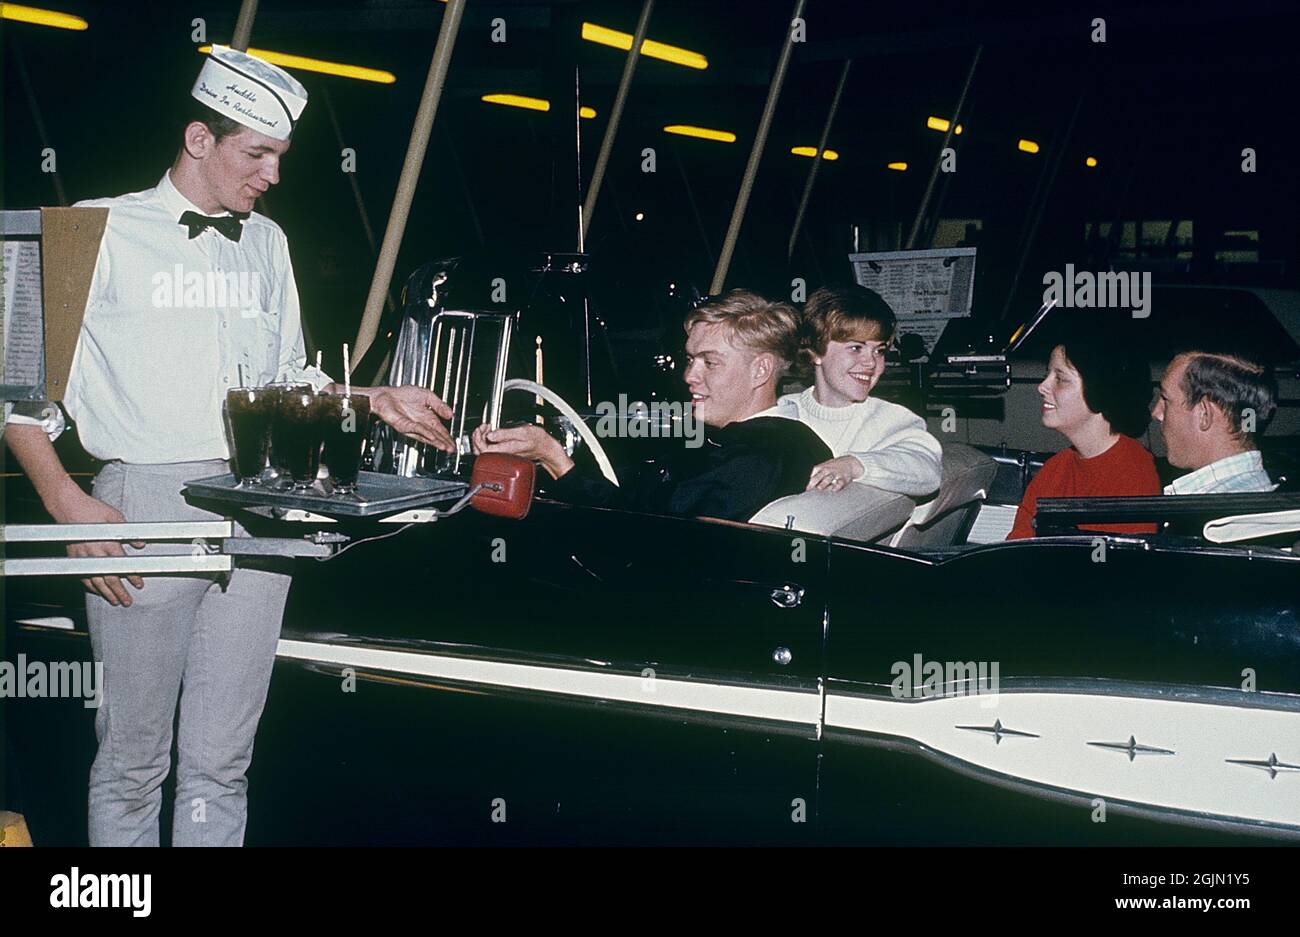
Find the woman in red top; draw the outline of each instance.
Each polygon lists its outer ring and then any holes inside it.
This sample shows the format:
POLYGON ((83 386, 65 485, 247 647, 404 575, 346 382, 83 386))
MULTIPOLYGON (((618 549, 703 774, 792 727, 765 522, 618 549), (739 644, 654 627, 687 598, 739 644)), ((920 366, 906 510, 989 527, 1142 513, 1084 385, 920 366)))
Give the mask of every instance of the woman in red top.
MULTIPOLYGON (((1158 495, 1162 490, 1151 453, 1134 438, 1144 433, 1148 425, 1151 390, 1148 367, 1142 358, 1124 353, 1099 335, 1068 339, 1052 351, 1047 376, 1038 387, 1042 405, 1042 424, 1063 433, 1072 445, 1049 459, 1027 487, 1008 539, 1033 538, 1036 507, 1038 498, 1158 495)), ((1155 533, 1155 524, 1081 525, 1080 530, 1128 534, 1155 533)))

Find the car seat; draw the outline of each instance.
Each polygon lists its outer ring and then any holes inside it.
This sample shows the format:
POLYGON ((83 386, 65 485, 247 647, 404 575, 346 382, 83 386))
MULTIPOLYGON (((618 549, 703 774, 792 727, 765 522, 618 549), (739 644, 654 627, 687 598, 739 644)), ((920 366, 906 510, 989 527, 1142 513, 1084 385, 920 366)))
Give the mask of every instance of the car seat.
POLYGON ((974 447, 962 443, 949 442, 942 445, 942 481, 938 492, 932 500, 916 508, 902 528, 889 539, 889 546, 911 550, 939 549, 956 545, 969 529, 997 474, 997 462, 974 447))
POLYGON ((751 518, 751 523, 815 534, 840 537, 873 543, 901 527, 913 513, 916 503, 911 498, 858 483, 850 483, 842 492, 812 491, 786 496, 769 503, 751 518))

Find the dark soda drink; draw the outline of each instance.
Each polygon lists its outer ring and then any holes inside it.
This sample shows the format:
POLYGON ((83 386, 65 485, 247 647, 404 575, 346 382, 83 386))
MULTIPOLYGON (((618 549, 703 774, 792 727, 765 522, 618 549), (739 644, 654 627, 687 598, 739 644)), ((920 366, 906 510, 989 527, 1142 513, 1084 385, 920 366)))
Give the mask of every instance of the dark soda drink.
POLYGON ((350 398, 341 394, 320 394, 317 399, 323 404, 323 447, 322 458, 329 471, 335 491, 345 494, 355 492, 360 465, 363 443, 367 435, 370 416, 370 402, 368 396, 353 394, 350 398))
POLYGON ((234 388, 226 394, 225 405, 226 427, 232 453, 232 465, 240 486, 258 485, 267 462, 274 399, 261 388, 234 388))
POLYGON ((270 433, 270 464, 277 482, 282 485, 291 479, 285 459, 289 450, 288 440, 285 436, 287 425, 282 405, 288 395, 304 393, 309 394, 313 391, 309 384, 301 383, 277 383, 268 385, 262 389, 267 396, 272 415, 270 433))
POLYGON ((329 405, 308 388, 300 391, 283 392, 279 398, 272 445, 274 462, 292 479, 295 489, 304 490, 313 487, 319 468, 321 448, 329 405))

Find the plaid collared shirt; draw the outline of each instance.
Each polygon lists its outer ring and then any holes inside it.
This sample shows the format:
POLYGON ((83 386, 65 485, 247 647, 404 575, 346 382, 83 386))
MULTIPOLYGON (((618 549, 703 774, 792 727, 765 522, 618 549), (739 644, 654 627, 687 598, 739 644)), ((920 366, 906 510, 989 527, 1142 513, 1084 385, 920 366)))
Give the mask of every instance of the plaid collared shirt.
POLYGON ((1270 492, 1276 488, 1263 467, 1261 454, 1256 449, 1221 459, 1175 480, 1163 489, 1165 495, 1177 495, 1215 493, 1270 492))

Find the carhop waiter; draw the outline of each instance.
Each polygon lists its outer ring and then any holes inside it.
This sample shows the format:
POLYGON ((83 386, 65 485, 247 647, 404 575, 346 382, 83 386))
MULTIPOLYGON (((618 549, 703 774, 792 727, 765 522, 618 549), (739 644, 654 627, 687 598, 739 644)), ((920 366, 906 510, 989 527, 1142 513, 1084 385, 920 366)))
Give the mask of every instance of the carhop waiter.
MULTIPOLYGON (((55 521, 62 523, 211 520, 218 516, 190 505, 180 495, 184 481, 227 471, 228 448, 220 412, 224 395, 232 387, 291 380, 332 391, 329 375, 306 365, 297 292, 285 236, 277 224, 252 210, 256 199, 279 180, 280 165, 308 98, 304 86, 277 66, 232 49, 215 45, 194 83, 180 151, 156 188, 78 205, 109 208, 64 402, 87 452, 105 462, 88 496, 66 473, 51 444, 63 427, 62 413, 43 423, 22 415, 7 416, 8 443, 55 521), (209 277, 247 274, 256 294, 222 306, 159 308, 153 302, 155 275, 177 267, 209 277)), ((290 577, 265 569, 236 568, 227 580, 211 575, 127 577, 101 576, 85 579, 88 621, 95 660, 103 663, 104 701, 94 720, 99 745, 88 783, 90 845, 158 845, 162 784, 169 771, 173 725, 179 701, 178 758, 173 837, 174 845, 241 845, 247 817, 246 773, 273 666, 290 577)), ((372 412, 399 432, 444 449, 452 440, 436 417, 450 418, 450 409, 426 388, 405 386, 353 389, 370 396, 372 412)), ((191 545, 99 542, 71 545, 68 554, 84 558, 189 553, 191 545)))

